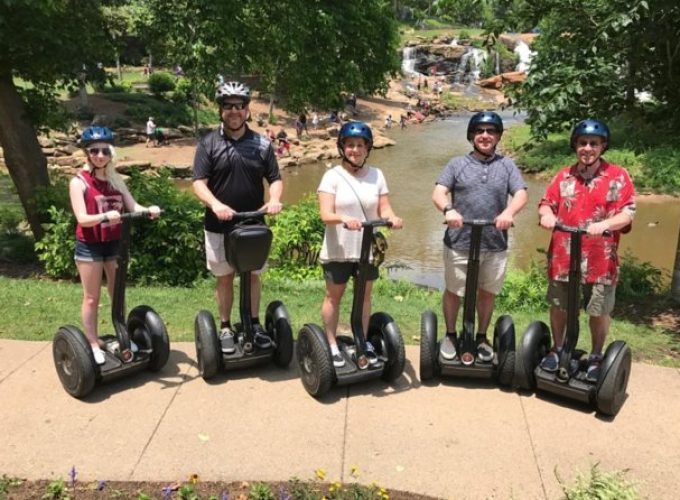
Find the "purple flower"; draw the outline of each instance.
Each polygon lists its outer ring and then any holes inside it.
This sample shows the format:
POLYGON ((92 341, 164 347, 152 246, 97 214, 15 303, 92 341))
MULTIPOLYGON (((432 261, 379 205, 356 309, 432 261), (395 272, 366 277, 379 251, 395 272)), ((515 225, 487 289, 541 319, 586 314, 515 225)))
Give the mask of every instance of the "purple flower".
POLYGON ((229 500, 229 496, 228 492, 224 491, 223 491, 221 495, 221 500, 229 500))
POLYGON ((71 488, 75 488, 77 477, 77 471, 74 465, 72 467, 69 473, 70 485, 71 488))
POLYGON ((106 484, 106 481, 104 480, 99 480, 98 482, 97 480, 96 488, 94 488, 98 491, 102 491, 104 488, 106 484))
POLYGON ((172 497, 173 489, 171 485, 169 485, 162 488, 162 496, 163 500, 168 500, 172 497))
POLYGON ((286 486, 281 485, 279 488, 279 500, 290 500, 293 498, 292 497, 288 491, 285 487, 286 486))

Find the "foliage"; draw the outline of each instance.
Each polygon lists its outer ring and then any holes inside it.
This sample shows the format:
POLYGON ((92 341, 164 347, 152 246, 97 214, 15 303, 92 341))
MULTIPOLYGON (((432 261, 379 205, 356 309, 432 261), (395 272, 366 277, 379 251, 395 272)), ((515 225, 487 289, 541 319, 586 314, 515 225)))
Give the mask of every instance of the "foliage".
POLYGON ((588 500, 592 499, 607 500, 637 500, 641 498, 634 485, 627 481, 624 476, 626 471, 602 472, 597 463, 592 466, 589 475, 579 474, 575 484, 570 486, 565 484, 555 470, 555 473, 564 493, 566 500, 588 500))
POLYGON ((264 483, 257 482, 252 484, 248 495, 248 500, 275 500, 275 496, 271 488, 268 484, 264 483))
MULTIPOLYGON (((191 125, 193 122, 193 112, 190 106, 186 102, 182 102, 175 99, 176 90, 173 94, 173 101, 162 100, 146 94, 131 94, 127 93, 117 94, 109 94, 105 97, 112 101, 126 103, 125 113, 132 121, 137 122, 145 123, 149 116, 153 116, 157 124, 164 126, 168 126, 175 127, 179 125, 191 125)), ((217 122, 217 110, 206 110, 199 109, 199 124, 209 125, 217 122)))
POLYGON ((320 277, 318 263, 318 258, 322 243, 325 227, 320 218, 316 197, 310 194, 295 205, 286 207, 281 213, 271 220, 271 226, 273 234, 273 243, 270 255, 270 261, 274 267, 273 274, 280 275, 299 280, 311 277, 320 277))
POLYGON ((42 497, 43 499, 50 500, 69 500, 70 498, 67 492, 66 485, 64 480, 60 478, 51 482, 48 486, 46 492, 42 497))
POLYGON ((666 292, 664 288, 664 283, 668 283, 669 278, 661 269, 654 267, 650 262, 642 262, 628 252, 622 256, 619 271, 619 280, 616 290, 616 298, 625 301, 634 301, 638 299, 648 298, 656 296, 660 296, 666 292))
POLYGON ((545 307, 545 295, 547 288, 547 275, 544 263, 539 264, 535 260, 531 260, 528 271, 524 271, 512 269, 507 272, 503 288, 497 299, 497 308, 502 311, 535 310, 545 307))
POLYGON ((75 279, 77 273, 73 258, 75 247, 75 221, 70 211, 52 206, 48 210, 48 215, 51 222, 45 224, 45 235, 41 240, 35 243, 35 249, 39 259, 44 265, 46 273, 51 277, 75 279))
POLYGON ((169 73, 161 71, 156 71, 149 76, 148 83, 150 91, 156 96, 162 96, 165 92, 169 92, 174 90, 176 86, 175 83, 175 78, 169 73))

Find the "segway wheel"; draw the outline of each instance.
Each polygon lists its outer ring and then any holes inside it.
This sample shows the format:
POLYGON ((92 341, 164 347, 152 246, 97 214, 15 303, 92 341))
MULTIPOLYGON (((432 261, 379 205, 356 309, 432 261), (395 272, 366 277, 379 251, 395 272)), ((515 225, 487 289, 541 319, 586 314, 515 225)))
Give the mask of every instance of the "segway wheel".
POLYGON ((319 326, 312 324, 305 324, 299 334, 297 342, 297 357, 303 385, 310 395, 317 398, 321 397, 330 390, 330 388, 334 381, 334 371, 329 346, 323 331, 319 326))
POLYGON ((420 349, 420 379, 424 382, 432 379, 436 376, 437 372, 437 317, 434 312, 428 310, 421 314, 420 349))
POLYGON ((512 318, 508 315, 503 315, 497 319, 494 331, 494 350, 497 356, 498 362, 496 374, 498 382, 501 386, 508 387, 512 386, 515 370, 516 359, 515 346, 515 330, 512 318))
POLYGON ((205 381, 214 377, 218 372, 221 367, 221 350, 214 319, 211 313, 205 310, 201 310, 197 315, 195 321, 195 343, 199 373, 205 381))
POLYGON ((605 415, 612 416, 617 415, 626 399, 626 390, 631 370, 632 356, 630 348, 622 341, 614 341, 606 350, 600 369, 600 377, 597 384, 596 401, 596 407, 599 412, 605 415))
POLYGON ((369 323, 369 339, 379 355, 386 357, 385 365, 381 378, 387 382, 392 382, 399 378, 403 372, 405 364, 405 350, 403 338, 398 326, 391 316, 385 313, 378 312, 371 315, 369 323))
POLYGON ((542 359, 547 353, 550 347, 551 342, 549 329, 547 325, 540 321, 534 321, 528 327, 521 339, 518 351, 516 355, 515 370, 515 382, 518 388, 526 390, 535 390, 536 384, 534 371, 542 359))
POLYGON ((76 398, 83 398, 93 390, 96 380, 96 368, 91 349, 83 333, 75 326, 68 325, 60 327, 53 340, 53 355, 56 371, 65 390, 72 396, 76 398))
POLYGON ((276 346, 273 358, 275 364, 282 368, 288 367, 292 359, 293 353, 293 335, 287 310, 282 302, 275 301, 270 303, 266 310, 265 321, 265 326, 267 331, 274 340, 276 346))
POLYGON ((150 307, 145 305, 135 307, 129 314, 127 322, 127 330, 133 340, 139 345, 151 350, 148 369, 152 371, 158 371, 162 369, 168 361, 170 352, 170 344, 168 334, 165 325, 159 315, 150 307))

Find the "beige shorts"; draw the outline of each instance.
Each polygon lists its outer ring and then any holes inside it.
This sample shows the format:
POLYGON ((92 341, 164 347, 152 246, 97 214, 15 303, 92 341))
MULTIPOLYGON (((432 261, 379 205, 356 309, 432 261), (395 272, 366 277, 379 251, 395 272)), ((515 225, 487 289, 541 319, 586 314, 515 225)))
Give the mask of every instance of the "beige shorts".
MULTIPOLYGON (((492 294, 497 295, 502 290, 507 264, 507 251, 499 252, 480 252, 480 266, 478 278, 478 288, 492 294)), ((449 249, 444 243, 444 248, 443 252, 445 268, 445 284, 448 291, 460 297, 464 297, 469 252, 449 249)))
MULTIPOLYGON (((233 274, 236 270, 226 261, 225 241, 225 237, 223 233, 217 233, 204 231, 205 237, 205 247, 207 268, 215 276, 223 276, 233 274)), ((259 274, 265 269, 266 265, 260 269, 252 272, 255 274, 259 274)))
MULTIPOLYGON (((610 315, 613 310, 615 303, 615 293, 616 285, 592 284, 581 286, 582 298, 586 313, 591 316, 595 316, 610 315)), ((567 310, 568 283, 560 281, 550 281, 548 287, 546 297, 550 305, 558 307, 563 310, 567 310)))

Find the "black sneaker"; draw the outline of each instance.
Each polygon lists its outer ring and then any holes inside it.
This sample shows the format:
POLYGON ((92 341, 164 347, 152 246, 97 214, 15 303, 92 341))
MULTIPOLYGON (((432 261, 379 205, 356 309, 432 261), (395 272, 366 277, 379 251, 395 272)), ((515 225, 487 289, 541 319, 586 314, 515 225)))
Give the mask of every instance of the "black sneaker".
POLYGON ((550 372, 556 372, 558 368, 559 364, 559 357, 556 351, 551 350, 541 361, 539 366, 543 370, 550 372))
POLYGON ((270 338, 267 334, 263 327, 259 323, 253 325, 254 337, 254 342, 257 347, 261 349, 265 349, 270 348, 272 344, 270 338))
POLYGON ((343 367, 345 364, 345 360, 341 353, 338 352, 337 354, 333 354, 332 357, 333 362, 333 366, 337 368, 343 367))
POLYGON ((479 361, 485 362, 489 362, 493 360, 494 353, 492 348, 485 337, 479 339, 477 346, 477 357, 479 361))
POLYGON ((603 357, 602 355, 590 355, 588 362, 588 367, 586 373, 586 381, 593 383, 597 383, 599 378, 600 372, 600 367, 603 357))
POLYGON ((373 345, 370 342, 366 341, 366 345, 365 354, 368 359, 370 365, 375 365, 378 361, 378 356, 373 345))
POLYGON ((221 329, 219 337, 220 338, 221 348, 222 352, 226 354, 231 354, 235 352, 234 332, 229 327, 225 327, 221 329))
POLYGON ((446 334, 442 340, 440 346, 440 353, 442 357, 446 360, 452 360, 456 357, 457 353, 456 348, 456 336, 454 335, 446 334))

